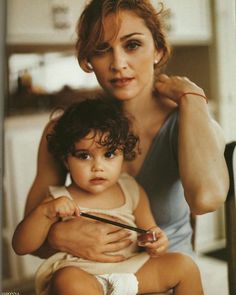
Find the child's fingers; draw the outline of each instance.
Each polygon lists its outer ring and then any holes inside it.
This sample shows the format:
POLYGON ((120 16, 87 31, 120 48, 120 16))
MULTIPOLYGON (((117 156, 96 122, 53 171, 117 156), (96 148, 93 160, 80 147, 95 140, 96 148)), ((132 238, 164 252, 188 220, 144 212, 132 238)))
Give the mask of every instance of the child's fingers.
POLYGON ((160 247, 162 248, 152 249, 148 249, 147 251, 150 255, 152 257, 158 257, 164 254, 166 251, 164 247, 160 247))
POLYGON ((75 202, 74 203, 74 215, 78 217, 80 217, 80 210, 78 206, 77 206, 75 202))
POLYGON ((167 246, 165 242, 161 241, 158 241, 154 242, 149 242, 145 244, 145 248, 146 247, 150 249, 156 249, 161 247, 165 247, 167 246))
POLYGON ((154 257, 160 256, 160 255, 165 253, 167 251, 168 247, 168 243, 167 243, 163 240, 164 241, 159 241, 152 243, 148 243, 150 244, 146 245, 146 248, 149 254, 154 257))
POLYGON ((154 251, 154 253, 159 253, 157 254, 164 252, 168 249, 168 245, 169 245, 168 239, 166 235, 159 227, 156 227, 151 229, 153 231, 154 231, 157 238, 157 240, 152 242, 147 242, 144 246, 151 251, 154 251))
POLYGON ((66 197, 61 197, 57 199, 56 200, 56 212, 58 216, 63 217, 77 215, 75 216, 80 216, 80 211, 78 207, 74 201, 69 199, 66 197))
POLYGON ((158 248, 165 247, 163 248, 167 249, 169 245, 168 239, 166 235, 163 235, 156 241, 154 246, 156 246, 158 248))

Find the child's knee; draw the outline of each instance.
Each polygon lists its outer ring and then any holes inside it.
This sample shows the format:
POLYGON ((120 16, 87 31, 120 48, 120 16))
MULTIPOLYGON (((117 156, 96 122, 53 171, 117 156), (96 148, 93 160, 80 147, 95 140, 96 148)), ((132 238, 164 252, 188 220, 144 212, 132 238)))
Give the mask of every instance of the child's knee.
POLYGON ((195 274, 193 273, 197 274, 199 273, 199 269, 197 265, 193 259, 189 256, 181 253, 175 253, 176 258, 176 262, 179 267, 182 271, 182 272, 185 276, 189 274, 193 274, 191 275, 195 274))
POLYGON ((76 267, 71 266, 65 267, 55 272, 52 278, 51 283, 51 294, 63 295, 86 294, 103 294, 102 287, 95 277, 76 267))
POLYGON ((61 269, 60 269, 54 273, 54 274, 51 281, 51 286, 52 294, 56 294, 60 295, 65 294, 69 294, 74 291, 74 292, 78 292, 79 291, 79 287, 81 283, 79 279, 78 273, 75 267, 65 267, 61 269))

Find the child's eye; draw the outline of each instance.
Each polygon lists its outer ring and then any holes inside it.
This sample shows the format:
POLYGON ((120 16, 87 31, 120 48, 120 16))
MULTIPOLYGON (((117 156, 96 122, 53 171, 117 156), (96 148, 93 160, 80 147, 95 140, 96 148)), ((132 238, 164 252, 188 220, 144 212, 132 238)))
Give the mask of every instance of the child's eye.
POLYGON ((141 45, 141 43, 140 42, 135 40, 130 40, 132 41, 128 41, 126 44, 126 48, 129 50, 134 50, 138 49, 141 45))
POLYGON ((81 160, 86 160, 90 159, 90 157, 89 153, 85 152, 75 151, 73 155, 75 157, 81 160))
POLYGON ((116 156, 116 152, 113 150, 111 151, 107 151, 104 156, 107 158, 112 158, 116 156))

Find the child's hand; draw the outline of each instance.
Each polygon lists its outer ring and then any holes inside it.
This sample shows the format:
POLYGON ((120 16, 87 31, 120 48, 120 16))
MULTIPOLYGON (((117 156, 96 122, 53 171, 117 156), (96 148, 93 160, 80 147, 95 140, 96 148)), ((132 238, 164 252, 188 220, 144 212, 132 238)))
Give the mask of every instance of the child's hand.
POLYGON ((79 208, 74 201, 69 199, 70 198, 64 197, 63 196, 56 199, 50 199, 44 200, 46 201, 42 203, 43 209, 43 211, 46 217, 48 217, 50 219, 56 219, 56 220, 60 217, 66 217, 75 215, 76 216, 80 216, 80 212, 79 208))
POLYGON ((157 257, 160 256, 166 252, 168 248, 168 239, 164 231, 163 231, 158 227, 154 227, 149 230, 152 232, 154 232, 156 237, 156 241, 143 243, 145 242, 139 243, 140 246, 142 246, 146 247, 146 251, 153 257, 157 257))

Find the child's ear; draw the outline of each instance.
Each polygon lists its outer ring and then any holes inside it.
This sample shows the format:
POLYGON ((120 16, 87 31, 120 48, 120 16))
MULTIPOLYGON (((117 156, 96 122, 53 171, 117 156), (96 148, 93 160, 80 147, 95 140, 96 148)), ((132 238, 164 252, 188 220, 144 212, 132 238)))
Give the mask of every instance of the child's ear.
POLYGON ((69 171, 69 167, 66 156, 65 158, 62 159, 62 161, 66 169, 69 171))

